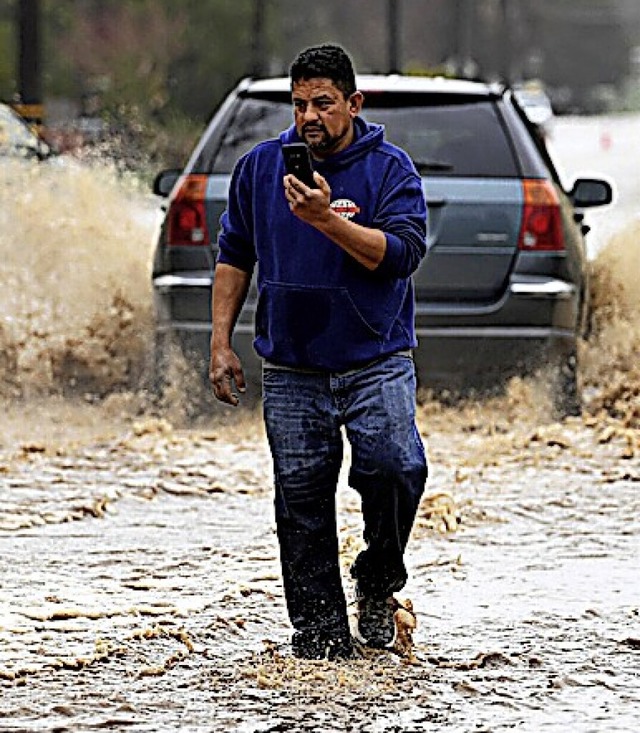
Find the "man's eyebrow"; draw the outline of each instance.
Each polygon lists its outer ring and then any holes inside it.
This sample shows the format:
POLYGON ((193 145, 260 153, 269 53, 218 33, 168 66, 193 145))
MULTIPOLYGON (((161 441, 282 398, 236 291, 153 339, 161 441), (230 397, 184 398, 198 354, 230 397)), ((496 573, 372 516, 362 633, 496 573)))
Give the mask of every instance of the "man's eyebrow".
POLYGON ((299 102, 306 102, 311 101, 315 102, 334 101, 334 97, 328 94, 324 93, 307 100, 306 98, 298 96, 294 94, 292 96, 292 100, 294 103, 299 102))

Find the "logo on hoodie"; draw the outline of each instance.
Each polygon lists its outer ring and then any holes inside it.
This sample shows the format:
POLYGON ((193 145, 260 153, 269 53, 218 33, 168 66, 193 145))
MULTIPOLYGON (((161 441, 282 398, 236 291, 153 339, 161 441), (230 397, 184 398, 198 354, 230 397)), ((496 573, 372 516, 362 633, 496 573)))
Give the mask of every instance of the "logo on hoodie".
POLYGON ((338 199, 330 203, 330 208, 343 218, 348 219, 352 219, 356 214, 360 213, 360 207, 355 204, 352 200, 346 199, 338 199))

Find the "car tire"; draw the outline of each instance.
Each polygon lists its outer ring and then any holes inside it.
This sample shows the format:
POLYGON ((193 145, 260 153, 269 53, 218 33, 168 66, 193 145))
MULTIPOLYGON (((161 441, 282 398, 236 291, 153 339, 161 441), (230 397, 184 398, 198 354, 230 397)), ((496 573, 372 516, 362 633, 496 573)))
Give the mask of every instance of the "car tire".
POLYGON ((579 416, 582 412, 582 403, 578 378, 578 364, 577 349, 573 349, 570 353, 561 357, 554 371, 551 385, 552 389, 552 401, 556 419, 561 419, 571 416, 579 416))
MULTIPOLYGON (((151 383, 154 403, 161 412, 173 415, 173 419, 192 424, 203 418, 223 414, 229 408, 216 400, 208 380, 208 365, 201 351, 190 341, 169 332, 161 332, 156 334, 154 347, 151 383)), ((254 407, 255 403, 243 396, 241 406, 254 407)))
POLYGON ((171 340, 167 334, 163 333, 156 333, 154 344, 151 371, 151 391, 157 403, 160 403, 162 399, 169 382, 168 378, 170 359, 171 340))

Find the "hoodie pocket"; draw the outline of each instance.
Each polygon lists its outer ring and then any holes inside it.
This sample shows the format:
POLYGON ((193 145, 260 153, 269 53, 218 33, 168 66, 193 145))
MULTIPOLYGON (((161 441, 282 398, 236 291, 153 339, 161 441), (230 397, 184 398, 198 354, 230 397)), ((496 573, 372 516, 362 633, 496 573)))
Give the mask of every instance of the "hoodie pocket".
POLYGON ((382 335, 367 322, 354 303, 347 288, 317 287, 281 284, 265 281, 259 296, 256 315, 256 349, 260 355, 269 360, 286 365, 333 370, 346 370, 355 364, 375 358, 381 353, 382 335))

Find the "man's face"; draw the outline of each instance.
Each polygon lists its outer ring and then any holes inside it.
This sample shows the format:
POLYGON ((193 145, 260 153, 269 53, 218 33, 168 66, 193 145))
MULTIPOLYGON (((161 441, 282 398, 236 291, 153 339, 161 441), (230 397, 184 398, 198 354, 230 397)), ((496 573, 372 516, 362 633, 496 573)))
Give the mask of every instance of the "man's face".
POLYGON ((353 136, 352 120, 361 110, 363 98, 361 93, 356 92, 347 99, 331 80, 326 78, 314 78, 307 80, 301 80, 293 84, 292 93, 295 126, 300 137, 309 147, 313 155, 318 158, 323 158, 344 149, 352 142, 353 136))

